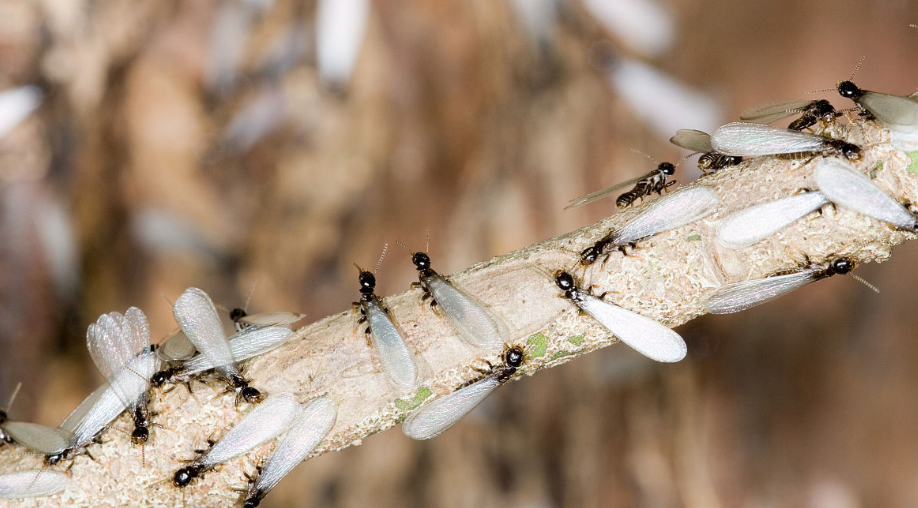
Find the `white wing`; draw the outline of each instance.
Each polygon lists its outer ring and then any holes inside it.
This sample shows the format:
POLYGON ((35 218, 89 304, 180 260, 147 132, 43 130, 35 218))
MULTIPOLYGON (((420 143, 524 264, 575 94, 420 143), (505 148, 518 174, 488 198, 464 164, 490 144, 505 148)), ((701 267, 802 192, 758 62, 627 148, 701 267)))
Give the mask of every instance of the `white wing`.
POLYGON ((166 361, 180 361, 189 359, 193 357, 197 351, 194 346, 183 332, 179 330, 162 344, 160 346, 157 351, 161 358, 166 361))
POLYGON ((417 385, 417 368, 413 358, 405 343, 404 339, 387 314, 376 300, 367 304, 367 315, 374 346, 385 369, 392 381, 401 389, 414 389, 417 385))
POLYGON ((0 499, 12 499, 52 495, 64 491, 70 481, 66 474, 43 469, 39 470, 24 471, 0 475, 0 499))
POLYGON ((212 365, 227 378, 238 375, 238 370, 216 308, 208 295, 203 291, 197 288, 189 288, 177 299, 174 305, 174 315, 177 322, 187 337, 196 348, 202 354, 208 357, 212 365))
POLYGON ((105 385, 95 391, 77 407, 59 428, 73 433, 74 437, 71 446, 78 449, 88 443, 127 408, 135 403, 149 388, 149 380, 160 367, 159 357, 154 352, 148 352, 133 359, 105 385))
POLYGON ((269 491, 274 487, 294 468, 303 461, 306 457, 325 437, 334 425, 337 415, 337 405, 331 400, 326 397, 319 397, 302 406, 291 426, 265 466, 262 470, 254 486, 256 490, 269 491))
MULTIPOLYGON (((240 362, 271 351, 286 343, 293 335, 292 331, 286 327, 274 326, 265 327, 257 326, 252 326, 241 331, 232 336, 229 341, 233 357, 240 362)), ((183 364, 182 375, 190 375, 209 370, 214 368, 213 364, 206 355, 197 355, 183 364)))
POLYGON ((826 139, 820 136, 771 126, 754 123, 735 122, 721 126, 712 134, 711 141, 715 150, 723 154, 741 156, 760 156, 818 151, 824 147, 826 139))
POLYGON ((590 295, 583 295, 583 302, 574 302, 622 341, 643 355, 653 360, 661 362, 677 362, 683 359, 687 352, 687 347, 684 341, 678 333, 654 320, 623 308, 590 295))
POLYGON ((854 211, 891 224, 899 228, 914 231, 918 228, 918 219, 904 207, 889 196, 872 182, 868 177, 858 172, 851 164, 836 158, 825 158, 818 161, 814 174, 817 185, 820 190, 830 201, 854 211))
POLYGON ((11 421, 2 425, 3 431, 11 437, 15 442, 44 455, 50 455, 60 453, 68 447, 73 436, 68 432, 62 430, 32 423, 11 421))
POLYGON ((252 325, 266 326, 279 325, 288 325, 301 320, 306 316, 305 314, 288 312, 269 312, 249 315, 239 318, 241 322, 252 325))
POLYGON ((698 153, 706 153, 714 151, 710 141, 710 135, 702 131, 690 129, 679 129, 674 136, 670 138, 670 142, 675 145, 698 153))
POLYGON ((708 313, 721 314, 739 312, 781 296, 814 281, 816 270, 808 269, 799 272, 786 275, 769 277, 730 284, 721 287, 715 293, 705 304, 705 308, 708 313))
POLYGON ((437 436, 451 427, 476 407, 500 384, 495 377, 489 376, 468 386, 459 389, 445 396, 438 398, 416 410, 402 424, 403 433, 412 439, 421 440, 430 439, 437 436))
POLYGON ((463 338, 471 345, 488 350, 499 350, 503 348, 504 340, 501 326, 497 323, 497 318, 479 302, 457 288, 437 274, 429 278, 428 283, 433 297, 436 301, 438 306, 447 316, 463 338))
POLYGON ((316 8, 316 18, 315 22, 317 62, 320 77, 325 84, 334 87, 347 87, 353 68, 362 45, 369 12, 369 0, 320 0, 316 8))
POLYGON ((759 123, 770 123, 779 119, 801 112, 806 108, 816 102, 812 100, 785 100, 761 104, 747 108, 740 115, 740 120, 759 123))
POLYGON ((820 192, 810 192, 804 194, 800 194, 758 205, 748 207, 734 213, 720 221, 717 228, 717 239, 724 246, 736 249, 752 245, 786 227, 806 215, 820 208, 830 201, 820 192))
POLYGON ((646 237, 685 225, 701 218, 713 212, 719 204, 719 199, 714 191, 706 187, 698 186, 670 194, 659 199, 648 209, 630 221, 623 227, 613 232, 613 242, 618 245, 623 245, 634 242, 646 237))
POLYGON ((209 467, 219 464, 239 455, 243 454, 286 431, 290 427, 299 407, 293 395, 285 393, 268 396, 262 403, 252 409, 209 450, 197 463, 209 467))
POLYGON ((891 130, 902 133, 912 133, 918 130, 918 103, 909 98, 875 92, 866 92, 857 102, 864 107, 879 121, 889 126, 891 130))
POLYGON ((32 86, 26 86, 7 90, 0 92, 0 138, 4 137, 7 133, 11 131, 30 115, 38 107, 42 100, 42 94, 38 87, 32 86))

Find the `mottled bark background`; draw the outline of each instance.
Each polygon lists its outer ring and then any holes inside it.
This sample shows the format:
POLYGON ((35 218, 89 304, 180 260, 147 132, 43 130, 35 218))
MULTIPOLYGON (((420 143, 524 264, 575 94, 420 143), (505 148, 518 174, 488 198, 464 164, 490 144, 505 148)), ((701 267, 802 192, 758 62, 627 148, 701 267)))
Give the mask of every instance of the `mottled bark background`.
MULTIPOLYGON (((0 405, 20 380, 24 386, 10 413, 15 418, 56 426, 101 380, 85 349, 85 327, 101 313, 139 306, 150 316, 156 340, 174 329, 170 302, 187 286, 200 286, 226 307, 243 306, 254 282, 249 311, 292 310, 308 313, 310 321, 347 309, 358 294, 354 262, 373 267, 383 243, 400 239, 421 250, 430 227, 433 266, 443 274, 587 224, 612 211, 611 201, 562 213, 569 198, 653 168, 633 147, 662 160, 678 160, 684 153, 666 143, 673 127, 712 129, 754 103, 797 97, 848 77, 860 56, 867 56, 856 82, 866 88, 906 95, 917 88, 918 4, 905 0, 835 0, 759 2, 705 0, 661 2, 673 23, 670 44, 638 44, 659 22, 630 22, 631 36, 611 31, 579 0, 407 0, 372 2, 364 41, 349 84, 330 88, 316 69, 313 1, 5 0, 0 3, 0 89, 37 82, 47 93, 41 109, 0 143, 0 405), (675 100, 667 94, 644 104, 620 88, 635 75, 620 71, 612 81, 605 65, 624 70, 633 59, 654 66, 703 95, 673 105, 661 119, 658 108, 675 100)), ((267 506, 688 506, 915 506, 918 502, 918 369, 918 315, 913 311, 918 248, 908 243, 885 265, 861 267, 857 273, 881 288, 879 296, 843 276, 742 314, 704 317, 679 328, 689 345, 689 357, 678 365, 658 365, 615 346, 504 388, 459 426, 431 442, 415 443, 395 429, 366 439, 363 445, 302 464, 262 505, 267 506)), ((378 274, 380 295, 400 291, 416 277, 405 251, 391 249, 378 274)), ((699 174, 690 161, 678 168, 677 179, 687 182, 699 174)), ((833 93, 823 95, 842 108, 851 105, 833 93)))

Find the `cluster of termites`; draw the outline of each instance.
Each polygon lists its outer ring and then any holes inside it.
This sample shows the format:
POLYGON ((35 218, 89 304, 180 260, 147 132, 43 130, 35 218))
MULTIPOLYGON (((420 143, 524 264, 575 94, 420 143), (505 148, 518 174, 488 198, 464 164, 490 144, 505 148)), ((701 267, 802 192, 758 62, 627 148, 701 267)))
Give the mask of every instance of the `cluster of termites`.
MULTIPOLYGON (((238 309, 231 313, 237 332, 228 338, 215 305, 204 291, 190 287, 174 303, 174 315, 181 331, 159 346, 151 346, 149 325, 143 312, 135 308, 103 315, 87 330, 87 347, 107 383, 88 396, 57 429, 10 419, 0 410, 0 439, 43 455, 49 468, 82 452, 125 410, 133 416, 135 428, 130 440, 141 445, 150 440, 148 403, 154 388, 214 370, 241 399, 253 406, 239 422, 169 479, 174 486, 183 488, 208 471, 271 440, 278 439, 273 452, 250 483, 242 505, 253 508, 280 480, 324 441, 337 422, 337 403, 325 394, 302 402, 290 393, 263 394, 244 377, 238 364, 284 345, 294 335, 288 326, 304 316, 281 312, 250 316, 238 309)), ((775 102, 746 110, 739 121, 722 126, 711 133, 681 129, 670 141, 701 155, 698 166, 706 175, 763 155, 804 160, 812 169, 817 189, 740 210, 719 220, 715 239, 722 248, 743 250, 828 204, 844 207, 909 232, 918 232, 918 220, 912 212, 876 186, 860 167, 863 149, 847 140, 823 136, 825 127, 843 115, 825 100, 775 102), (773 127, 767 123, 798 114, 788 129, 773 127)), ((484 304, 433 270, 427 252, 410 252, 424 297, 471 348, 489 355, 502 354, 502 361, 477 380, 413 409, 402 424, 403 433, 414 439, 430 439, 450 428, 496 388, 512 378, 525 361, 525 352, 508 333, 502 318, 484 304)), ((684 358, 688 349, 679 334, 657 321, 621 307, 579 285, 573 274, 561 269, 552 275, 559 294, 639 353, 659 362, 677 362, 684 358)), ((704 218, 719 209, 721 198, 702 180, 697 184, 662 196, 645 210, 580 253, 580 264, 589 266, 650 237, 704 218)), ((354 323, 362 328, 387 378, 399 393, 410 393, 420 387, 419 369, 402 333, 375 292, 376 275, 358 266, 359 300, 355 302, 354 323)), ((738 312, 825 277, 851 272, 855 262, 840 256, 773 276, 720 286, 703 304, 708 313, 738 312)), ((861 90, 849 80, 837 84, 839 94, 854 101, 860 115, 886 125, 894 147, 912 149, 918 142, 918 98, 861 90)), ((634 184, 615 201, 621 208, 668 189, 675 165, 662 162, 652 173, 574 200, 569 208, 588 203, 634 184)), ((51 495, 67 489, 68 475, 45 469, 0 476, 0 498, 51 495)))

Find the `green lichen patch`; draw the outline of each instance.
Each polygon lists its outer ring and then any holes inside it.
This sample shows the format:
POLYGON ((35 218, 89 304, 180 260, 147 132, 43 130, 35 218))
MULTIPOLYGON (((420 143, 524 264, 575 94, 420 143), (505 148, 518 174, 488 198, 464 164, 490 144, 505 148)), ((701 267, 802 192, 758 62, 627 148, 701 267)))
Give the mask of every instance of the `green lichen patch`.
POLYGON ((527 346, 532 346, 529 356, 532 358, 539 358, 545 355, 547 349, 548 337, 541 333, 535 333, 526 340, 527 346))
POLYGON ((908 168, 908 171, 914 174, 918 174, 918 151, 913 151, 907 153, 912 161, 908 168))
POLYGON ((580 335, 576 336, 572 336, 567 338, 567 341, 571 343, 571 344, 578 345, 582 344, 584 340, 585 335, 580 335))
POLYGON ((701 235, 699 234, 693 234, 686 237, 687 242, 688 241, 697 241, 701 240, 701 235))
POLYGON ((557 359, 569 356, 570 356, 574 353, 566 350, 562 350, 557 352, 552 356, 551 361, 557 360, 557 359))
POLYGON ((432 395, 432 391, 426 386, 421 386, 418 390, 413 398, 409 400, 397 399, 393 402, 398 409, 406 411, 411 410, 417 407, 426 399, 432 395))

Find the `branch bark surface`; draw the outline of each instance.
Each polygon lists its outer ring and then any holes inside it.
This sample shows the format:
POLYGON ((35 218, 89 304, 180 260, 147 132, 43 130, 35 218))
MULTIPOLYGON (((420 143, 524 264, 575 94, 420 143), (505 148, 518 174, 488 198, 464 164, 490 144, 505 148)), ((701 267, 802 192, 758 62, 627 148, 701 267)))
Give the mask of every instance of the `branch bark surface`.
MULTIPOLYGON (((723 201, 717 212, 701 221, 643 240, 628 257, 617 253, 585 269, 578 264, 579 252, 650 205, 652 201, 571 233, 478 264, 451 276, 451 281, 489 306, 507 324, 509 344, 525 345, 526 359, 518 377, 527 376, 617 342, 605 329, 561 297, 552 277, 555 270, 566 269, 617 304, 675 327, 702 314, 702 303, 720 284, 764 276, 803 263, 805 255, 815 262, 846 256, 859 263, 884 261, 894 246, 915 237, 848 210, 830 208, 811 215, 765 241, 737 252, 719 248, 713 240, 716 222, 737 209, 782 197, 802 188, 813 188, 813 161, 761 158, 704 178, 693 184, 712 187, 723 201)), ((248 364, 245 372, 264 393, 292 392, 302 401, 326 394, 339 404, 338 422, 314 456, 360 444, 362 439, 398 424, 421 399, 426 389, 438 397, 481 375, 476 368, 499 362, 501 351, 480 351, 467 346, 451 326, 420 300, 421 290, 410 290, 384 299, 419 363, 422 375, 422 393, 399 393, 388 381, 357 323, 358 314, 350 310, 302 327, 289 344, 248 364)), ((54 469, 68 469, 72 480, 66 492, 50 497, 8 502, 8 506, 173 506, 226 507, 242 505, 236 488, 244 488, 256 465, 272 451, 273 443, 229 462, 181 491, 170 484, 172 474, 211 438, 216 439, 243 416, 245 408, 236 408, 222 381, 194 382, 191 395, 182 385, 166 393, 157 389, 152 404, 158 426, 144 450, 130 444, 131 419, 124 414, 102 435, 104 442, 88 448, 95 460, 83 455, 54 469)), ((902 202, 918 202, 918 175, 909 172, 910 156, 888 144, 889 134, 872 123, 859 122, 850 126, 835 125, 830 129, 865 148, 863 160, 857 164, 862 171, 875 174, 878 185, 902 202)), ((41 458, 12 445, 0 448, 0 473, 41 468, 41 458)))

